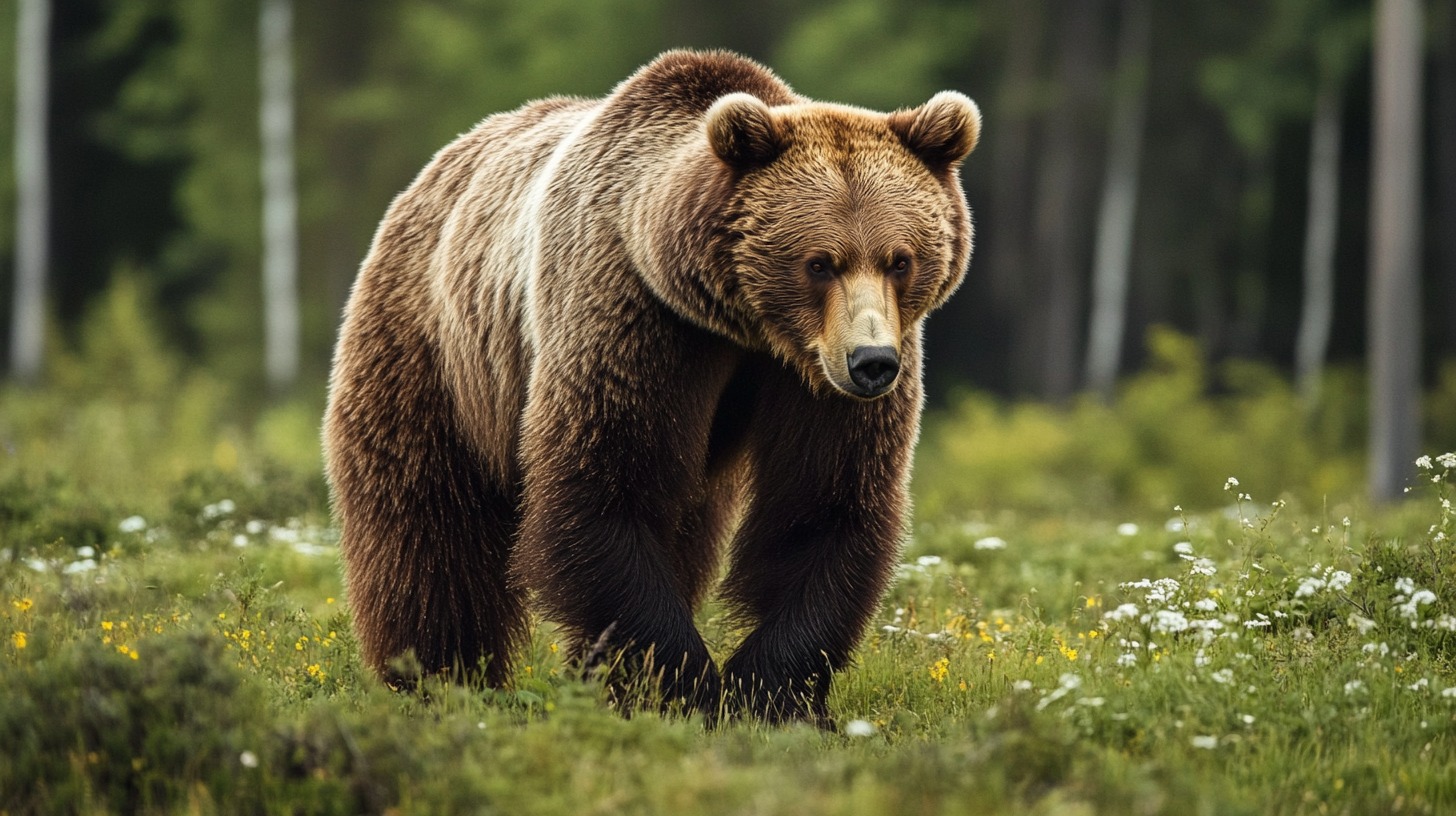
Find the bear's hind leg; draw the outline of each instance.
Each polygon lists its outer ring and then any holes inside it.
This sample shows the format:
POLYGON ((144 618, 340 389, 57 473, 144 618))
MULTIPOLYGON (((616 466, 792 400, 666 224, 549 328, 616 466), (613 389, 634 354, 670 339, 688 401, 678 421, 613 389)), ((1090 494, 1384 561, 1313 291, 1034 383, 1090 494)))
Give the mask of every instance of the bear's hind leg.
POLYGON ((491 686, 505 686, 511 677, 511 651, 526 638, 528 616, 522 591, 511 583, 508 569, 518 515, 519 488, 497 485, 476 451, 459 435, 449 399, 425 343, 389 342, 374 334, 375 349, 346 349, 340 359, 360 365, 342 364, 336 373, 326 431, 336 513, 342 525, 341 546, 354 625, 366 663, 393 685, 410 685, 413 670, 396 671, 396 661, 412 652, 419 672, 464 678, 480 676, 491 686))

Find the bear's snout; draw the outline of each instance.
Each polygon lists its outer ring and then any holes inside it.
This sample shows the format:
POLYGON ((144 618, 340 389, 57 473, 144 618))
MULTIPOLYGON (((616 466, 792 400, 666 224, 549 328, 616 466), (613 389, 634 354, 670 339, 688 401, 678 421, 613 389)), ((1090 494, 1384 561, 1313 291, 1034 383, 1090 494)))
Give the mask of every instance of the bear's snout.
POLYGON ((899 370, 898 356, 894 348, 889 346, 858 346, 847 357, 847 363, 852 383, 859 397, 874 398, 882 395, 889 390, 896 380, 899 370))

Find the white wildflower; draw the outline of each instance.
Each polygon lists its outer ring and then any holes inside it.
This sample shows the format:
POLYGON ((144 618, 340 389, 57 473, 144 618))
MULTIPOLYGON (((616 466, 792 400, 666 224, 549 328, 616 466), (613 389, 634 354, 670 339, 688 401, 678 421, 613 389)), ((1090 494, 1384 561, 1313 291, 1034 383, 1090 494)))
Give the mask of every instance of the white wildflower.
POLYGON ((329 554, 332 549, 305 541, 299 541, 291 544, 291 549, 299 554, 311 557, 329 554))
POLYGON ((941 564, 943 559, 939 556, 935 555, 923 555, 916 559, 916 564, 923 568, 927 568, 937 566, 941 564))
POLYGON ((1232 489, 1240 484, 1237 478, 1230 476, 1232 477, 1228 477, 1224 486, 1224 490, 1227 491, 1232 489))
POLYGON ((1246 620, 1242 623, 1244 627, 1250 629, 1268 627, 1273 624, 1265 613, 1256 613, 1254 619, 1246 620))
POLYGON ((876 726, 872 723, 863 719, 855 719, 846 724, 844 731, 845 735, 851 737, 866 737, 873 736, 877 730, 876 726))
POLYGON ((1417 679, 1414 683, 1408 685, 1407 688, 1412 691, 1420 691, 1426 689, 1429 685, 1429 679, 1424 677, 1417 679))
POLYGON ((1135 653, 1129 652, 1125 652, 1118 657, 1115 664, 1119 667, 1131 667, 1137 665, 1137 658, 1135 653))
POLYGON ((1442 690, 1441 695, 1444 698, 1456 698, 1456 686, 1448 687, 1442 690))
POLYGON ((1386 642, 1371 643, 1367 643, 1362 646, 1362 652, 1368 654, 1377 654, 1381 657, 1389 656, 1390 648, 1386 642))
POLYGON ((1345 590, 1351 583, 1353 579, 1352 575, 1348 572, 1343 570, 1336 570, 1329 576, 1328 583, 1328 588, 1333 591, 1339 592, 1345 590))
POLYGON ((1118 534, 1124 536, 1135 536, 1139 531, 1139 527, 1137 524, 1129 522, 1125 522, 1118 525, 1116 529, 1118 534))
POLYGON ((1164 525, 1164 529, 1169 532, 1179 533, 1185 531, 1187 527, 1186 522, 1180 518, 1169 518, 1164 525))
POLYGON ((1408 595, 1414 592, 1416 588, 1413 580, 1407 577, 1398 577, 1395 582, 1395 587, 1398 592, 1404 595, 1408 595))
POLYGON ((122 520, 118 525, 118 530, 123 533, 128 534, 142 532, 148 527, 146 520, 141 515, 133 515, 122 520))
POLYGON ((1032 690, 1033 685, 1031 680, 1021 679, 1014 682, 1012 685, 1013 690, 1021 692, 1032 690))
POLYGON ((240 764, 247 768, 257 768, 259 765, 259 760, 256 754, 252 751, 244 750, 239 756, 239 760, 240 764))
POLYGON ((1203 598, 1193 603, 1193 607, 1199 611, 1210 612, 1217 611, 1218 607, 1217 601, 1212 598, 1203 598))
POLYGON ((1432 460, 1429 455, 1421 455, 1415 462, 1416 466, 1422 469, 1430 470, 1433 466, 1432 460))
POLYGON ((1348 681, 1344 685, 1344 690, 1345 694, 1350 695, 1365 689, 1365 685, 1362 680, 1356 679, 1348 681))
POLYGON ((1233 681, 1233 674, 1232 669, 1226 668, 1215 671, 1210 674, 1210 679, 1221 684, 1231 684, 1233 681))
POLYGON ((1449 452, 1439 455, 1436 460, 1443 468, 1450 469, 1456 469, 1456 452, 1449 452))
POLYGON ((977 550, 1001 550, 1006 548, 1007 542, 1001 538, 996 536, 990 536, 978 539, 973 544, 973 548, 977 550))
POLYGON ((1171 633, 1179 632, 1188 629, 1190 625, 1188 620, 1182 612, 1169 609, 1155 611, 1151 624, 1152 631, 1171 633))
POLYGON ((1103 619, 1109 621, 1118 621, 1136 618, 1140 612, 1139 608, 1135 605, 1130 603, 1125 603, 1118 606, 1117 608, 1104 613, 1103 619))
POLYGON ((1190 566, 1190 573, 1194 575, 1209 576, 1216 574, 1217 570, 1215 563, 1211 560, 1207 558, 1198 558, 1190 566))
POLYGON ((1420 613, 1419 606, 1432 604, 1437 600, 1437 596, 1429 590, 1421 589, 1414 592, 1407 601, 1396 605, 1394 609, 1406 619, 1413 620, 1419 617, 1420 613))
POLYGON ((1097 697, 1086 697, 1077 699, 1077 704, 1090 707, 1099 707, 1105 704, 1105 698, 1099 696, 1097 697))
POLYGON ((1318 591, 1326 586, 1326 582, 1322 578, 1310 576, 1302 579, 1294 594, 1295 598, 1309 597, 1315 595, 1318 591))
POLYGON ((1180 555, 1193 555, 1194 550, 1190 542, 1184 541, 1173 544, 1173 551, 1180 555))
POLYGON ((77 574, 90 571, 97 568, 97 563, 94 559, 88 558, 83 560, 70 563, 61 571, 65 574, 77 574))
POLYGON ((1199 735, 1191 738, 1191 744, 1194 748, 1210 750, 1218 748, 1218 737, 1209 735, 1199 735))
POLYGON ((1252 725, 1257 719, 1252 715, 1247 714, 1243 714, 1239 717, 1245 725, 1252 725))
POLYGON ((93 558, 96 554, 95 548, 89 545, 86 545, 81 547, 77 548, 76 553, 79 558, 93 558))
POLYGON ((267 523, 261 520, 255 519, 247 522, 245 526, 245 531, 251 535, 260 535, 266 531, 268 527, 267 523))

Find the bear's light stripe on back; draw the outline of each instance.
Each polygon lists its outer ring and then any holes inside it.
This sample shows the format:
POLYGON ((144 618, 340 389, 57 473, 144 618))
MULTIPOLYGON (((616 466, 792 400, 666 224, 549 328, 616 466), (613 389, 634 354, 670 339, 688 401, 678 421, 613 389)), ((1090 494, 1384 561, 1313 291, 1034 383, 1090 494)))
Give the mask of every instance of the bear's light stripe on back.
POLYGON ((525 258, 517 269, 519 290, 523 293, 524 323, 523 330, 529 340, 529 348, 533 350, 539 347, 539 332, 537 316, 536 292, 542 258, 543 231, 541 227, 543 209, 552 184, 563 161, 603 110, 603 105, 598 104, 581 115, 581 119, 562 138, 532 181, 519 214, 518 228, 524 236, 525 258))

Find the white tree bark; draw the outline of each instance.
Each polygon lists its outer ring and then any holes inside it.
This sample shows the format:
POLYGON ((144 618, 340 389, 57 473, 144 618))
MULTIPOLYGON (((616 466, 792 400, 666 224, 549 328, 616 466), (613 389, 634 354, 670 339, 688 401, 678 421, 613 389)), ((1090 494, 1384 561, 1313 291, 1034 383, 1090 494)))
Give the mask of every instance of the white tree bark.
POLYGON ((1311 131, 1311 145, 1308 175, 1308 203, 1304 251, 1304 295, 1296 347, 1296 377, 1305 404, 1311 408, 1317 403, 1334 314, 1335 256, 1338 222, 1340 131, 1342 112, 1339 83, 1331 79, 1324 82, 1317 95, 1311 131))
POLYGON ((261 0, 259 34, 260 121, 263 204, 262 214, 265 366, 268 383, 276 392, 290 387, 296 379, 299 365, 299 333, 297 202, 294 160, 294 128, 291 0, 261 0))
POLYGON ((1422 95, 1423 20, 1420 0, 1378 0, 1375 7, 1373 153, 1371 170, 1369 347, 1370 385, 1370 489, 1374 500, 1397 499, 1420 448, 1420 306, 1422 95))
POLYGON ((16 269, 10 354, 11 374, 20 382, 35 382, 40 376, 44 350, 46 283, 49 260, 49 173, 47 143, 50 0, 20 0, 17 30, 15 160, 17 190, 16 269))
POLYGON ((1118 44, 1118 62, 1108 145, 1108 159, 1102 192, 1095 243, 1091 310, 1085 367, 1087 387, 1109 399, 1115 385, 1126 327, 1126 311, 1146 104, 1148 41, 1150 10, 1148 0, 1122 0, 1122 26, 1118 44))

